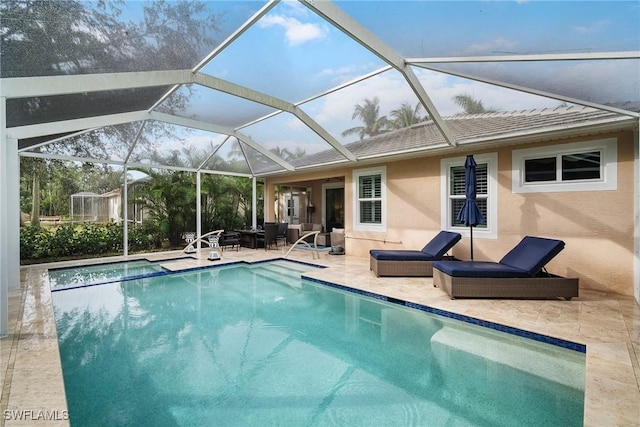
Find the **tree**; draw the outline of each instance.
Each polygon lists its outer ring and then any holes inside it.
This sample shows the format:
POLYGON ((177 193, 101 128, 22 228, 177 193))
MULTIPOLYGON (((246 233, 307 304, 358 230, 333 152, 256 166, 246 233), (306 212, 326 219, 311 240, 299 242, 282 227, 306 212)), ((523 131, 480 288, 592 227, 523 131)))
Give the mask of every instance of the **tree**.
MULTIPOLYGON (((215 46, 213 36, 218 30, 220 16, 207 12, 207 3, 192 0, 176 2, 162 0, 145 2, 142 7, 142 21, 136 22, 123 20, 123 11, 127 6, 122 0, 80 1, 2 0, 0 4, 2 23, 0 30, 0 77, 14 77, 135 71, 190 68, 215 46)), ((154 87, 141 89, 112 92, 97 92, 81 95, 57 96, 8 100, 7 123, 9 127, 48 121, 53 117, 59 120, 91 116, 95 114, 114 113, 150 107, 169 87, 154 87)), ((50 147, 66 154, 89 158, 106 158, 105 153, 112 153, 116 150, 127 152, 127 146, 120 141, 133 141, 139 125, 131 124, 109 127, 74 138, 72 142, 62 141, 50 147)), ((41 169, 35 165, 30 169, 33 194, 34 219, 39 215, 41 169)), ((184 107, 188 101, 188 92, 175 92, 162 106, 169 111, 184 107)), ((171 135, 168 127, 161 123, 153 121, 145 125, 146 132, 156 135, 171 135)), ((155 148, 144 137, 138 143, 151 152, 155 148)), ((27 144, 32 141, 20 141, 27 144)))
POLYGON ((272 152, 277 156, 281 158, 286 161, 289 161, 301 158, 306 154, 305 150, 298 146, 293 152, 287 148, 276 147, 270 150, 272 152))
POLYGON ((418 103, 413 108, 410 103, 404 101, 399 108, 391 111, 390 115, 392 119, 390 122, 390 126, 395 129, 401 129, 426 120, 429 116, 423 116, 419 113, 422 108, 422 104, 418 103))
POLYGON ((273 153, 280 158, 284 160, 286 160, 290 158, 292 154, 287 148, 276 147, 269 150, 273 153))
POLYGON ((483 105, 482 100, 476 100, 472 95, 468 94, 461 94, 453 97, 454 101, 463 109, 463 114, 472 114, 493 113, 498 111, 492 107, 487 109, 483 105))
POLYGON ((358 134, 361 140, 366 136, 374 136, 385 132, 388 130, 389 122, 386 116, 380 117, 379 106, 379 99, 375 97, 372 99, 365 98, 362 105, 359 104, 355 105, 352 120, 358 118, 363 122, 364 126, 357 126, 346 130, 342 132, 342 136, 348 136, 354 134, 358 134))
POLYGON ((149 216, 157 223, 164 237, 168 238, 172 247, 179 247, 182 243, 182 232, 195 231, 196 220, 195 215, 196 210, 195 203, 196 198, 194 174, 188 172, 164 171, 157 172, 152 170, 144 171, 152 178, 138 188, 134 202, 144 207, 149 212, 149 216))

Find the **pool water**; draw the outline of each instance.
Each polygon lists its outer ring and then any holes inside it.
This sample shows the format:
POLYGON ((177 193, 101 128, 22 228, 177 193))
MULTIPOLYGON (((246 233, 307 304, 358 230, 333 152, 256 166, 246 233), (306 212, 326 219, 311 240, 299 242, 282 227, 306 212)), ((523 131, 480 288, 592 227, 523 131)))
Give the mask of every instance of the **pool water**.
POLYGON ((167 271, 160 264, 173 261, 151 261, 144 259, 134 261, 120 262, 116 262, 78 267, 62 268, 49 270, 50 284, 53 289, 71 287, 84 286, 115 281, 135 276, 142 276, 153 275, 167 271))
POLYGON ((583 424, 585 353, 505 333, 303 279, 299 275, 314 267, 286 261, 253 265, 241 264, 62 290, 53 290, 53 301, 71 426, 119 425, 152 426, 372 426, 525 426, 567 426, 583 424))

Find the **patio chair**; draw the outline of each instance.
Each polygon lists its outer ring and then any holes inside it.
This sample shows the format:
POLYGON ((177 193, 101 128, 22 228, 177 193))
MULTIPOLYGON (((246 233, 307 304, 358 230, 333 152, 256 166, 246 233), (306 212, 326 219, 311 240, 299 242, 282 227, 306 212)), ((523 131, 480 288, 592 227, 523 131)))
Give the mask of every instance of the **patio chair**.
POLYGON ((231 250, 235 248, 239 252, 240 244, 240 240, 241 236, 239 232, 229 231, 231 232, 226 232, 221 235, 220 243, 219 244, 222 250, 226 247, 231 246, 231 250))
POLYGON ((526 236, 498 262, 480 261, 437 261, 433 265, 434 286, 440 287, 446 291, 452 299, 459 298, 521 298, 525 299, 562 298, 569 300, 573 297, 578 297, 578 278, 565 278, 547 273, 543 267, 564 248, 565 242, 558 240, 538 237, 526 236))
POLYGON ((459 233, 445 231, 441 231, 420 250, 378 250, 374 249, 370 250, 370 268, 378 277, 385 276, 416 277, 431 277, 433 262, 441 259, 462 237, 459 233))
POLYGON ((266 251, 269 247, 270 249, 271 244, 275 244, 277 249, 277 239, 278 223, 264 223, 264 233, 257 236, 258 245, 263 244, 266 251))
POLYGON ((284 246, 286 246, 287 242, 288 228, 288 223, 278 223, 278 225, 276 243, 279 241, 282 241, 284 246))

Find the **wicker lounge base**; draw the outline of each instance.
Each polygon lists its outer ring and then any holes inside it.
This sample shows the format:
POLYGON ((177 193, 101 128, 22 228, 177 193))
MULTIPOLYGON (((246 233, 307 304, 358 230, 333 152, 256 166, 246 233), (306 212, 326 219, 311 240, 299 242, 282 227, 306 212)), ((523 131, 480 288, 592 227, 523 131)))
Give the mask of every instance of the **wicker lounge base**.
MULTIPOLYGON (((370 257, 370 269, 375 273, 377 277, 432 277, 433 273, 433 261, 419 261, 397 260, 378 260, 371 256, 370 257)), ((455 260, 455 258, 451 256, 445 256, 440 259, 443 260, 455 260)))
POLYGON ((370 269, 375 273, 377 277, 431 277, 433 270, 433 261, 406 261, 384 260, 378 260, 371 256, 370 257, 370 269))
POLYGON ((518 278, 489 278, 453 277, 442 272, 437 269, 433 269, 434 285, 443 288, 452 299, 459 298, 496 298, 533 299, 562 298, 569 300, 573 297, 578 297, 579 288, 578 283, 578 278, 566 278, 551 275, 546 277, 518 278))

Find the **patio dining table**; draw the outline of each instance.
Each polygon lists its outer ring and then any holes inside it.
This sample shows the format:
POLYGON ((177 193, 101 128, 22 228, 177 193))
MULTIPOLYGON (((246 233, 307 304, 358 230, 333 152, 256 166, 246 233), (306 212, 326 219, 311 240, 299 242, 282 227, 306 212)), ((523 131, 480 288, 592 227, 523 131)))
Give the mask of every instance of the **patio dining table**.
POLYGON ((258 247, 258 237, 264 236, 264 230, 256 230, 247 229, 243 230, 234 230, 240 234, 240 246, 255 249, 258 247))

